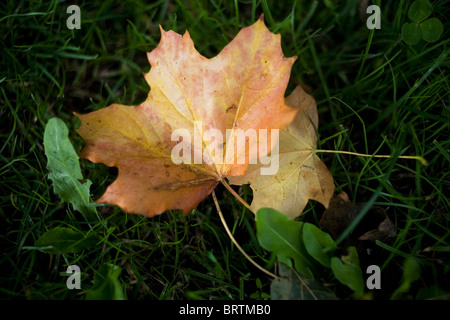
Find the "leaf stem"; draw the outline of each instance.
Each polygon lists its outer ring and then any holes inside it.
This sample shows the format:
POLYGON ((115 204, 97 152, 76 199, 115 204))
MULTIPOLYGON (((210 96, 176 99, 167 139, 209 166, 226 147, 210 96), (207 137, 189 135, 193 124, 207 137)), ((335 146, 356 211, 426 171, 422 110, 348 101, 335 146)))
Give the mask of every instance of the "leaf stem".
POLYGON ((281 279, 280 277, 272 273, 261 266, 250 257, 242 248, 237 242, 233 235, 229 229, 222 213, 217 199, 214 190, 212 192, 212 196, 218 212, 222 223, 229 237, 232 241, 236 247, 244 256, 244 257, 256 267, 263 272, 272 277, 276 279, 281 279))
MULTIPOLYGON (((357 153, 348 151, 332 150, 322 150, 318 149, 320 150, 314 150, 314 152, 319 153, 329 153, 342 154, 346 154, 364 157, 385 158, 390 158, 393 156, 389 155, 374 155, 357 153)), ((420 156, 400 156, 397 158, 408 159, 414 159, 419 161, 423 164, 421 165, 427 166, 428 164, 427 160, 420 156)))
POLYGON ((229 190, 231 194, 243 204, 248 210, 254 214, 255 214, 248 203, 241 197, 239 195, 223 178, 221 181, 224 186, 229 190))

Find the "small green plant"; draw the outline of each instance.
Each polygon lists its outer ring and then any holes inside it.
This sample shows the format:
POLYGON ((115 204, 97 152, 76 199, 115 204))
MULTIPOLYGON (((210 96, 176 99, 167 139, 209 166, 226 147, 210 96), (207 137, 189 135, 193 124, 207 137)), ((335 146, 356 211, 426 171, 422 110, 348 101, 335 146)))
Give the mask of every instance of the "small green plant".
POLYGON ((431 18, 427 19, 433 11, 433 8, 431 4, 428 0, 416 0, 411 5, 408 12, 408 17, 413 22, 406 22, 403 24, 401 32, 404 42, 410 45, 415 45, 419 43, 421 39, 429 43, 439 40, 444 30, 442 22, 437 18, 431 18))
POLYGON ((121 269, 119 266, 107 263, 100 266, 99 270, 97 270, 94 281, 93 287, 86 292, 86 300, 126 300, 126 296, 119 280, 121 269))
POLYGON ((47 157, 47 167, 51 173, 47 176, 52 182, 54 191, 64 202, 71 203, 74 209, 79 211, 86 215, 95 215, 96 212, 95 207, 89 206, 90 200, 90 196, 89 192, 92 182, 89 180, 83 183, 79 182, 84 179, 81 172, 79 158, 73 147, 68 135, 69 131, 64 121, 58 118, 51 118, 48 122, 45 128, 44 135, 44 143, 45 153, 47 157))
POLYGON ((362 296, 364 292, 364 282, 362 272, 360 265, 356 248, 352 246, 348 248, 348 255, 344 255, 340 258, 336 257, 332 257, 331 262, 331 268, 336 278, 342 283, 346 285, 352 289, 357 297, 362 296))
POLYGON ((281 278, 273 279, 271 287, 271 299, 331 300, 336 299, 335 295, 315 279, 326 273, 336 279, 342 284, 350 288, 353 292, 353 297, 361 297, 364 293, 364 282, 356 248, 352 246, 347 249, 348 253, 338 254, 337 246, 329 234, 321 230, 313 224, 289 219, 283 214, 272 208, 262 208, 257 213, 257 238, 262 247, 276 255, 279 265, 281 278))
POLYGON ((90 233, 89 235, 85 235, 81 232, 67 227, 60 227, 58 226, 42 234, 36 241, 34 247, 28 247, 26 248, 40 250, 41 252, 53 254, 63 254, 79 252, 81 250, 94 247, 98 241, 98 239, 95 233, 90 233))

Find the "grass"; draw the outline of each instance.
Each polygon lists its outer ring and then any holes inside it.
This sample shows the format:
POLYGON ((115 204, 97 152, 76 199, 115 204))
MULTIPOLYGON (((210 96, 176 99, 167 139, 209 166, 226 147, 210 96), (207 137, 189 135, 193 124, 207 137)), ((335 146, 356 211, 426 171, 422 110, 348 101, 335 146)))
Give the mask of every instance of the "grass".
MULTIPOLYGON (((0 50, 1 54, 0 83, 0 172, 1 258, 0 293, 4 299, 83 299, 83 290, 91 288, 95 272, 104 262, 122 267, 119 280, 129 299, 265 299, 270 292, 270 278, 250 264, 234 246, 224 231, 210 196, 185 218, 177 212, 169 212, 152 219, 123 213, 119 208, 107 206, 97 208, 102 220, 88 221, 55 196, 49 181, 42 141, 45 124, 53 116, 63 119, 70 128, 70 136, 78 152, 82 147, 82 140, 74 131, 78 124, 73 112, 85 113, 105 107, 112 103, 137 104, 144 100, 149 89, 142 75, 150 69, 145 53, 156 47, 160 38, 159 26, 181 33, 188 29, 200 53, 208 57, 216 56, 242 27, 252 24, 263 12, 267 26, 274 32, 281 33, 285 56, 299 56, 292 71, 288 93, 299 83, 304 84, 317 101, 320 115, 320 149, 392 155, 389 159, 366 158, 342 154, 320 154, 333 175, 337 192, 346 191, 353 202, 369 202, 384 209, 397 228, 398 234, 393 242, 373 245, 378 254, 370 260, 382 267, 382 290, 372 292, 374 299, 389 299, 401 282, 405 258, 414 258, 421 267, 420 279, 396 298, 405 299, 448 298, 450 290, 449 273, 450 169, 449 44, 449 27, 437 42, 409 46, 402 41, 400 32, 412 1, 382 1, 380 5, 382 17, 380 30, 367 30, 366 25, 367 14, 359 12, 358 1, 199 1, 92 1, 80 3, 82 18, 80 31, 66 28, 67 3, 55 1, 5 1, 0 4, 0 50), (43 233, 58 226, 69 226, 84 233, 96 233, 100 239, 96 247, 71 254, 51 255, 30 249, 43 233), (63 273, 71 263, 80 265, 82 273, 82 290, 68 290, 63 273), (400 155, 422 155, 430 164, 425 167, 418 161, 397 158, 400 155)), ((253 216, 221 186, 216 191, 227 221, 237 240, 249 255, 270 270, 274 267, 274 258, 260 247, 256 239, 253 216)), ((94 199, 100 196, 117 175, 116 169, 82 160, 83 175, 93 181, 91 189, 94 199)), ((434 14, 448 27, 449 1, 434 0, 434 14)), ((323 211, 321 205, 311 202, 300 218, 317 223, 323 211)), ((238 190, 247 201, 251 201, 251 189, 245 187, 238 190)), ((341 290, 340 298, 349 298, 348 292, 341 290)))

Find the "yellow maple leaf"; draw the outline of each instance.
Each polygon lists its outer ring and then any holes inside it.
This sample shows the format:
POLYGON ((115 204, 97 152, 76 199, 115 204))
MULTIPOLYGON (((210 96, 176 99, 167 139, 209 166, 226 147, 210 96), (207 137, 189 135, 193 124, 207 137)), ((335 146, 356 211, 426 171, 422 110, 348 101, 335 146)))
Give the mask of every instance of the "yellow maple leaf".
POLYGON ((299 109, 294 121, 280 132, 279 143, 279 171, 273 175, 260 175, 260 168, 265 165, 260 163, 249 166, 245 175, 237 177, 227 177, 231 184, 240 185, 249 183, 253 191, 253 200, 250 206, 255 213, 259 208, 268 207, 276 209, 293 219, 303 211, 309 199, 317 200, 327 208, 334 191, 333 177, 327 168, 314 152, 317 142, 318 113, 315 101, 310 95, 306 94, 299 85, 286 100, 286 104, 299 109))

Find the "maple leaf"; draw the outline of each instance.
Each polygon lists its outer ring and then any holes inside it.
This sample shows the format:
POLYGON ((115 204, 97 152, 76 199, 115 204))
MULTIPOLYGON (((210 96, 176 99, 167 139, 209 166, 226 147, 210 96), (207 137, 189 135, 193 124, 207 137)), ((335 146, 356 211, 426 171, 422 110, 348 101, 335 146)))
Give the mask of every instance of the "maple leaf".
MULTIPOLYGON (((171 31, 166 32, 161 27, 161 42, 148 56, 151 67, 145 78, 151 89, 146 100, 138 106, 113 105, 84 115, 76 114, 82 122, 78 131, 86 144, 79 156, 118 168, 118 177, 96 202, 116 204, 126 211, 151 217, 170 209, 181 209, 185 215, 194 208, 227 176, 244 174, 249 163, 252 159, 259 138, 246 148, 235 151, 235 141, 240 130, 257 129, 282 129, 292 121, 298 111, 285 105, 284 94, 295 57, 287 58, 283 55, 280 43, 280 35, 271 34, 260 18, 256 23, 241 30, 233 40, 214 58, 208 59, 197 53, 187 30, 183 36, 171 31), (200 142, 200 150, 195 146, 190 148, 191 154, 183 155, 191 159, 204 159, 199 163, 173 164, 172 152, 179 142, 190 146, 191 141, 172 141, 174 130, 181 130, 200 142), (214 130, 227 137, 226 143, 205 133, 214 130)), ((267 146, 269 151, 276 142, 271 139, 267 146)))
POLYGON ((264 176, 260 174, 261 164, 250 165, 245 175, 237 177, 228 177, 230 184, 240 185, 249 183, 253 191, 253 199, 251 207, 255 213, 259 208, 268 207, 276 209, 293 219, 302 212, 309 199, 317 200, 327 208, 334 191, 333 177, 324 164, 315 153, 317 141, 318 115, 315 100, 303 90, 301 86, 297 87, 286 99, 286 104, 300 110, 291 124, 280 132, 279 143, 279 169, 276 174, 264 176))

